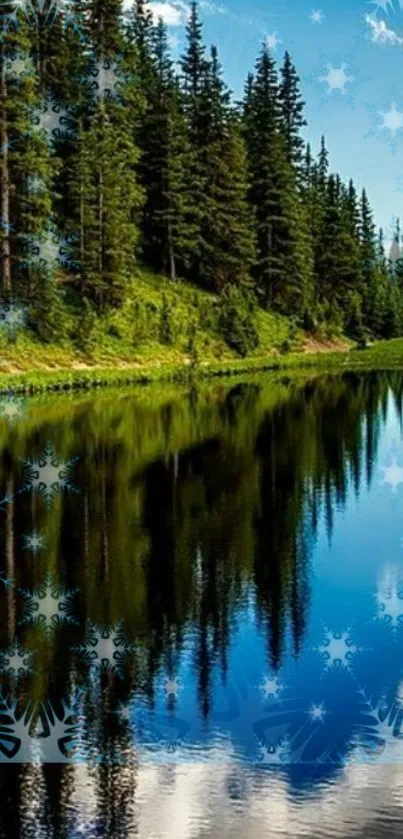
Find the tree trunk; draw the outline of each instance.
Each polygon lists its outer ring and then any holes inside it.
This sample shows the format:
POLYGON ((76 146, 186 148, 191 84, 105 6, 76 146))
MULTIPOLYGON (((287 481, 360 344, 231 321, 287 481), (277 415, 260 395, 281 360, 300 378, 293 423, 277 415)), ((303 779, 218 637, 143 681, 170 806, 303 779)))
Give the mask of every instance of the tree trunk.
POLYGON ((1 67, 1 104, 2 110, 1 115, 0 140, 2 153, 0 181, 1 197, 1 223, 2 227, 1 236, 1 278, 3 291, 7 293, 11 293, 11 259, 10 236, 10 187, 9 170, 8 147, 8 117, 7 112, 4 106, 7 100, 7 88, 5 58, 3 45, 1 45, 0 57, 1 67))
POLYGON ((172 234, 171 222, 169 222, 168 227, 169 252, 170 275, 170 279, 174 281, 176 280, 176 264, 172 234))
MULTIPOLYGON (((9 478, 7 482, 6 492, 10 499, 6 509, 5 533, 6 575, 9 580, 15 580, 14 531, 14 505, 13 496, 14 488, 13 479, 9 478)), ((8 643, 11 644, 15 636, 16 618, 15 587, 11 586, 7 588, 7 635, 8 643)))

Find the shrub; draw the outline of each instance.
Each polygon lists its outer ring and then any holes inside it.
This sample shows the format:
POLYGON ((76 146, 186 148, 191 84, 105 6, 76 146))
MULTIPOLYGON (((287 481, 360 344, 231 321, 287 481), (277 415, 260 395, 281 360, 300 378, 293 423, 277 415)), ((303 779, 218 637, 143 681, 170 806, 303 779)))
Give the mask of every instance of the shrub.
POLYGON ((98 320, 95 308, 93 304, 85 297, 82 300, 82 311, 78 319, 77 326, 74 337, 74 342, 78 350, 87 354, 91 353, 95 347, 97 341, 96 336, 96 325, 98 320))
POLYGON ((174 340, 172 318, 172 308, 169 303, 165 294, 164 293, 162 300, 162 305, 160 313, 160 318, 159 335, 161 343, 169 345, 173 344, 174 340))
POLYGON ((258 346, 259 340, 256 325, 256 299, 252 292, 235 286, 227 286, 223 291, 219 299, 218 328, 220 333, 228 345, 243 357, 258 346))
POLYGON ((111 337, 119 339, 123 338, 119 329, 115 324, 111 324, 108 328, 107 330, 107 334, 111 337))
POLYGON ((133 305, 133 330, 132 339, 134 346, 138 346, 145 341, 156 336, 157 312, 155 305, 144 302, 140 299, 136 299, 133 305))
POLYGON ((49 343, 55 342, 59 343, 68 338, 73 326, 71 313, 66 304, 64 290, 53 281, 49 281, 40 286, 33 282, 30 298, 29 317, 30 326, 42 341, 49 343))
POLYGON ((192 321, 189 325, 187 333, 187 338, 186 351, 190 357, 190 361, 192 366, 196 365, 198 361, 198 353, 196 343, 196 334, 197 332, 195 324, 192 321))

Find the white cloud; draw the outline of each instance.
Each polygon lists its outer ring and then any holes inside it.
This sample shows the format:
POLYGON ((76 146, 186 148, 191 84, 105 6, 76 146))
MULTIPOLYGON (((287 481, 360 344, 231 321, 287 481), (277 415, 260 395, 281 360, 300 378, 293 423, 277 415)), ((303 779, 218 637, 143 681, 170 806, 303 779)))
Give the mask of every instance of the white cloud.
POLYGON ((221 5, 217 5, 209 0, 199 0, 199 7, 207 14, 213 14, 211 15, 220 14, 227 14, 227 9, 221 5))
POLYGON ((367 24, 372 31, 372 42, 377 43, 395 45, 403 45, 403 37, 399 36, 394 30, 388 28, 386 22, 371 15, 366 15, 365 18, 367 24))
POLYGON ((167 26, 180 26, 185 23, 189 15, 189 8, 187 4, 183 2, 154 2, 154 0, 148 4, 150 10, 153 14, 154 20, 161 18, 167 26))

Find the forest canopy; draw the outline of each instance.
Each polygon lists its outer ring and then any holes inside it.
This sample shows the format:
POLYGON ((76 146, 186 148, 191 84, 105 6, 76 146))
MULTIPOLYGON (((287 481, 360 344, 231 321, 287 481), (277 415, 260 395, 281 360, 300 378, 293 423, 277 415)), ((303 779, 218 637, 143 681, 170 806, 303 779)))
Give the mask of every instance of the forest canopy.
MULTIPOLYGON (((155 21, 145 0, 137 0, 125 14, 120 0, 74 0, 66 5, 5 7, 0 48, 1 82, 0 98, 1 286, 3 299, 21 301, 29 307, 31 327, 47 341, 62 327, 64 307, 71 305, 84 328, 102 313, 122 305, 132 289, 139 265, 179 283, 184 280, 220 296, 218 327, 229 344, 244 354, 260 342, 254 315, 258 306, 290 318, 301 329, 347 335, 358 341, 399 336, 403 331, 403 264, 398 224, 392 258, 386 255, 382 231, 376 229, 368 195, 331 170, 325 137, 316 151, 304 139, 306 120, 299 76, 288 51, 278 67, 266 42, 262 46, 254 67, 246 79, 242 101, 235 101, 226 83, 216 46, 206 47, 197 3, 191 3, 186 29, 186 47, 178 62, 172 58, 168 33, 162 20, 155 21)), ((160 333, 169 344, 169 312, 161 313, 160 333)))

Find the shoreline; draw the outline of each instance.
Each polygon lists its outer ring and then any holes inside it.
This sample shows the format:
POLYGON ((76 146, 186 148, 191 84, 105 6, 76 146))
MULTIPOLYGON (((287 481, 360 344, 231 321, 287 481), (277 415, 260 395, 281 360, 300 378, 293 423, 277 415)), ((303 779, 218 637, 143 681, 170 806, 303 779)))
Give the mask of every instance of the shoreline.
POLYGON ((211 378, 220 378, 268 372, 290 372, 315 368, 320 372, 337 372, 403 369, 403 339, 396 339, 388 342, 379 342, 366 349, 343 349, 315 352, 296 352, 278 356, 251 357, 242 359, 192 365, 188 363, 173 364, 141 365, 112 367, 90 366, 77 369, 61 367, 51 371, 29 370, 16 373, 0 373, 0 395, 13 393, 22 395, 46 392, 70 391, 95 389, 100 387, 142 385, 173 382, 190 383, 211 378))

